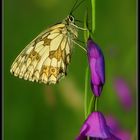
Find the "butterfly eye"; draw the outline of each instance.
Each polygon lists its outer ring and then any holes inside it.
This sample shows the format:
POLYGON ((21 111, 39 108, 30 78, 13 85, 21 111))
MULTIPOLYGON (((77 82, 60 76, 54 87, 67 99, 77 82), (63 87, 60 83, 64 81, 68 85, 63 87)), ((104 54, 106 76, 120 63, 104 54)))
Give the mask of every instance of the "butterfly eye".
POLYGON ((70 21, 73 22, 74 22, 74 17, 73 16, 69 16, 70 21))

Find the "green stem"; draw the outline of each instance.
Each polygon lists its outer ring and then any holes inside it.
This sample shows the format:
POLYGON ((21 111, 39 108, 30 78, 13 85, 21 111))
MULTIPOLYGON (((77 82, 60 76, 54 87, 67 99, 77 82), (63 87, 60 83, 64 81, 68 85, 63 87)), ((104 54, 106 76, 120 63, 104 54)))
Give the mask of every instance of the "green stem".
POLYGON ((87 26, 88 18, 88 10, 85 11, 84 22, 84 28, 88 30, 84 31, 84 39, 86 43, 87 41, 87 40, 89 37, 88 24, 87 26))
MULTIPOLYGON (((87 118, 87 115, 90 114, 91 110, 92 112, 93 98, 94 100, 94 110, 97 110, 97 98, 93 96, 90 100, 89 106, 87 106, 88 96, 88 81, 89 83, 88 78, 89 73, 89 69, 87 66, 85 77, 85 95, 84 100, 85 114, 85 118, 87 118)), ((95 28, 95 0, 91 0, 92 12, 92 32, 91 34, 93 35, 95 28)), ((86 10, 84 18, 84 27, 87 28, 88 28, 88 22, 87 24, 88 18, 88 10, 86 10)), ((86 42, 89 37, 89 31, 85 31, 84 33, 84 37, 85 41, 86 42)))
POLYGON ((90 100, 89 106, 88 109, 88 113, 89 115, 92 111, 93 106, 93 102, 94 96, 92 96, 90 100))
POLYGON ((95 0, 91 0, 91 4, 92 14, 92 35, 94 33, 95 29, 95 0))
POLYGON ((98 99, 99 98, 95 97, 94 104, 94 111, 97 111, 98 109, 98 99))
POLYGON ((85 106, 84 104, 85 110, 85 119, 87 116, 87 101, 88 87, 88 79, 89 67, 86 68, 85 81, 85 98, 84 96, 85 102, 84 100, 85 106))

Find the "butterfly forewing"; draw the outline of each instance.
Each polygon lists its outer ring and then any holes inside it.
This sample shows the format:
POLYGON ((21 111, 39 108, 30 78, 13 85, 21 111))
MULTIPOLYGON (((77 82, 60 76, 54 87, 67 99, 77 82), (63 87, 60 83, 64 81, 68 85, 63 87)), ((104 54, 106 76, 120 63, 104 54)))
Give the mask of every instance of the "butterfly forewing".
POLYGON ((61 23, 53 26, 48 29, 40 34, 28 45, 25 48, 18 56, 12 64, 10 72, 19 77, 19 78, 23 78, 26 80, 39 82, 47 84, 56 83, 66 75, 67 66, 70 62, 72 44, 71 39, 69 35, 65 24, 61 23))

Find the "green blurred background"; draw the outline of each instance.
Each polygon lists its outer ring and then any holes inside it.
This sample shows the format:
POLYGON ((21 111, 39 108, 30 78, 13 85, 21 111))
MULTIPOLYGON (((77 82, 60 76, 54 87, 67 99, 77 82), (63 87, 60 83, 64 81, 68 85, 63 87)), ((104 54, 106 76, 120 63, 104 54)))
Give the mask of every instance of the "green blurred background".
MULTIPOLYGON (((84 95, 85 73, 85 69, 87 66, 87 57, 83 51, 76 46, 73 50, 72 60, 70 65, 68 67, 68 76, 58 84, 49 86, 42 84, 34 83, 19 79, 10 74, 10 67, 15 58, 24 47, 43 30, 50 26, 63 20, 67 16, 75 1, 76 0, 5 0, 4 3, 4 140, 50 140, 74 140, 77 135, 84 120, 84 95)), ((99 110, 105 114, 112 114, 118 119, 123 128, 131 132, 133 136, 135 135, 136 127, 136 80, 136 11, 136 0, 96 0, 96 27, 94 36, 94 40, 99 44, 102 49, 105 56, 106 68, 106 83, 99 101, 99 110), (129 111, 125 111, 120 103, 116 93, 113 87, 113 79, 119 76, 123 77, 127 82, 131 90, 132 95, 133 105, 129 111)), ((84 3, 74 13, 75 17, 80 20, 83 20, 84 14, 86 7, 89 3, 84 3)), ((89 96, 93 95, 89 85, 89 96)), ((80 35, 79 40, 84 38, 80 35)), ((79 26, 83 26, 82 24, 78 24, 79 26)))

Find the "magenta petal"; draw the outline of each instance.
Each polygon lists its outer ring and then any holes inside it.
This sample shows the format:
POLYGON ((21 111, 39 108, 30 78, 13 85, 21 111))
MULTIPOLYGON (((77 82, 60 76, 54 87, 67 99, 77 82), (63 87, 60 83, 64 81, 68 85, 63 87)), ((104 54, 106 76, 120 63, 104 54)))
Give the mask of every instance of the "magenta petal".
POLYGON ((84 140, 88 137, 92 138, 90 139, 95 138, 104 139, 108 139, 112 140, 110 139, 111 137, 112 139, 113 140, 120 140, 114 136, 110 131, 110 128, 107 126, 106 121, 104 117, 101 112, 94 112, 90 114, 84 123, 81 129, 80 134, 77 138, 76 140, 84 140))
POLYGON ((88 59, 90 68, 91 76, 91 88, 93 92, 95 95, 96 96, 100 96, 100 95, 102 91, 103 86, 105 82, 105 66, 104 57, 102 52, 98 45, 95 43, 90 39, 89 38, 87 43, 88 49, 88 59))

